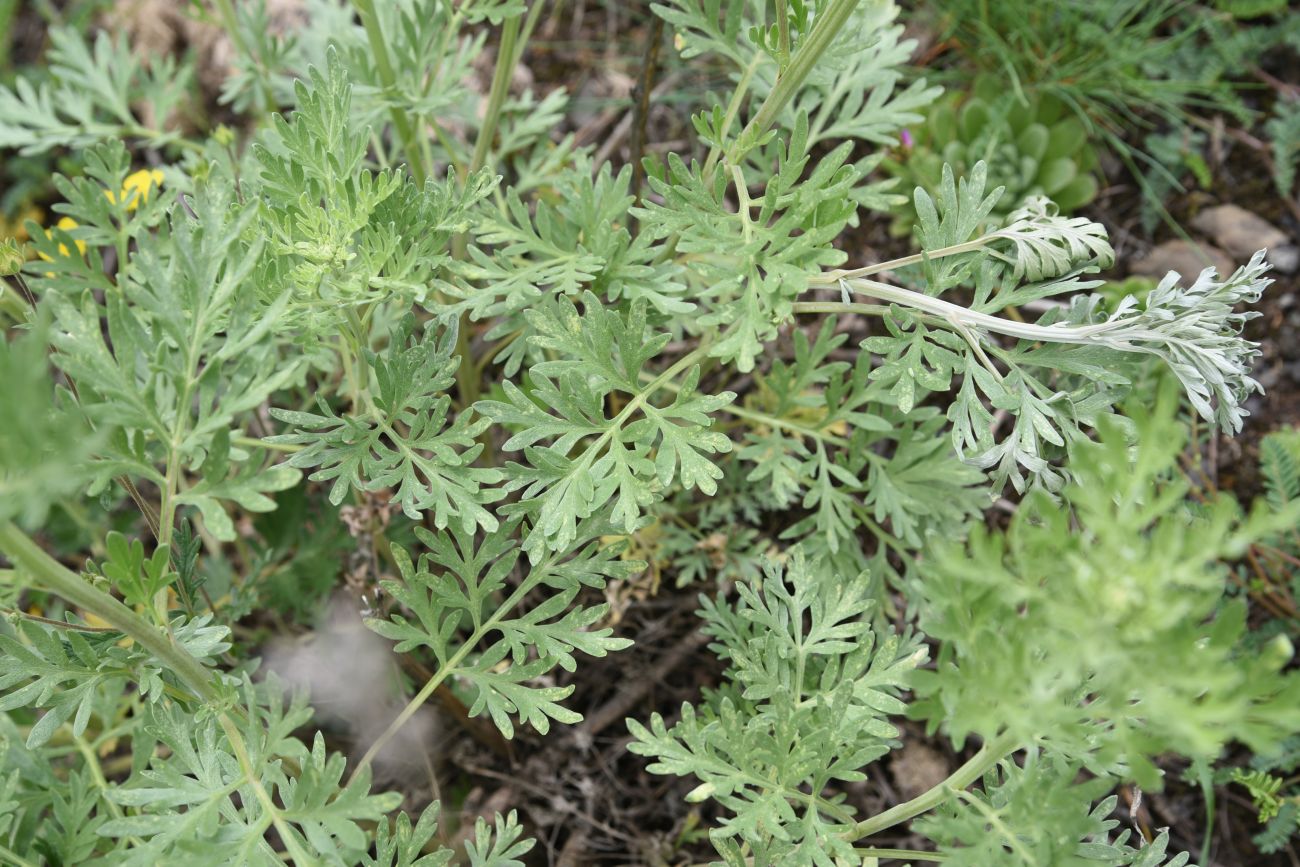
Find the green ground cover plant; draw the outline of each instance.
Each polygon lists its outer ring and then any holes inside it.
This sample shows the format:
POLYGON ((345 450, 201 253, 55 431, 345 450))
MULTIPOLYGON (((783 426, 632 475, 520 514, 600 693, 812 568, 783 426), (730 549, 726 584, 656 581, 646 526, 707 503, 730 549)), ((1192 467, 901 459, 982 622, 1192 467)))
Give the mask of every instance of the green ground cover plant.
POLYGON ((603 162, 572 137, 552 140, 566 97, 511 91, 511 77, 544 7, 515 0, 311 0, 302 30, 276 36, 263 4, 216 1, 210 13, 236 50, 220 97, 238 125, 181 124, 186 64, 146 63, 118 36, 53 29, 47 73, 0 89, 0 146, 24 155, 77 152, 81 171, 55 175, 56 216, 5 247, 0 403, 16 422, 0 425, 0 606, 0 861, 37 864, 523 865, 534 846, 515 813, 480 820, 455 846, 439 801, 410 818, 401 793, 373 790, 374 762, 442 690, 505 737, 579 722, 563 678, 591 657, 638 652, 611 624, 602 590, 667 563, 681 583, 710 579, 700 613, 725 677, 675 716, 628 720, 630 747, 653 773, 697 777, 690 801, 714 803, 710 840, 723 864, 1187 865, 1162 831, 1145 840, 1113 818, 1118 783, 1160 788, 1162 755, 1210 763, 1237 742, 1267 757, 1294 743, 1300 688, 1284 633, 1257 641, 1229 588, 1230 560, 1296 523, 1295 496, 1247 512, 1225 497, 1194 508, 1177 465, 1188 418, 1233 435, 1246 423, 1256 346, 1241 334, 1270 278, 1262 251, 1231 273, 1170 274, 1141 297, 1108 298, 1095 275, 1115 261, 1105 227, 1032 194, 1006 206, 985 162, 943 167, 933 189, 902 190, 874 170, 939 94, 903 71, 911 50, 894 4, 877 0, 675 0, 654 6, 684 61, 725 67, 732 90, 692 118, 695 143, 634 167, 603 162), (319 599, 319 561, 354 554, 367 563, 366 625, 424 673, 394 676, 403 707, 351 760, 331 748, 308 702, 263 671, 239 624, 253 613, 319 599), (863 815, 845 793, 897 745, 903 718, 977 752, 953 775, 918 797, 863 815), (912 202, 917 252, 865 264, 845 231, 912 202), (896 849, 872 839, 908 821, 930 848, 896 849), (981 512, 1004 494, 1021 500, 1006 528, 986 529, 981 512), (398 516, 387 530, 354 528, 374 509, 398 516), (493 58, 485 93, 469 85, 478 56, 493 58), (1123 404, 1139 378, 1152 406, 1123 404), (844 322, 866 320, 871 335, 850 341, 844 322))

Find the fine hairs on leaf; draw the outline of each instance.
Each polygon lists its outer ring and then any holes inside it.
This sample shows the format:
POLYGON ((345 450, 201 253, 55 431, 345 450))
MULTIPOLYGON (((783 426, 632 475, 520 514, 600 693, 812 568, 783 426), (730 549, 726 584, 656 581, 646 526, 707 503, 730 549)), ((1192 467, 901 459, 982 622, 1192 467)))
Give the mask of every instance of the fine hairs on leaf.
MULTIPOLYGON (((485 799, 408 724, 439 702, 449 743, 464 730, 524 770, 547 741, 587 763, 593 731, 626 714, 631 761, 698 807, 650 805, 677 824, 661 858, 730 866, 913 863, 1189 867, 1176 833, 1120 828, 1116 787, 1160 788, 1168 758, 1207 769, 1237 742, 1273 761, 1232 777, 1268 816, 1261 847, 1282 846, 1297 816, 1287 787, 1300 691, 1285 630, 1252 630, 1237 558, 1287 562, 1300 506, 1300 460, 1290 438, 1265 438, 1260 449, 1265 506, 1249 512, 1181 475, 1188 417, 1231 435, 1248 425, 1259 348, 1242 333, 1269 282, 1262 250, 1228 274, 1168 275, 1147 292, 1115 299, 1096 277, 1117 259, 1104 226, 1035 195, 1005 201, 985 162, 935 168, 933 187, 899 190, 878 169, 909 144, 940 89, 912 70, 914 10, 883 0, 663 0, 632 105, 582 122, 591 93, 552 88, 530 50, 566 55, 553 5, 534 0, 308 0, 299 17, 260 0, 191 4, 220 49, 150 57, 124 34, 52 27, 43 64, 15 69, 0 88, 0 147, 32 184, 25 237, 0 244, 0 403, 13 418, 0 431, 0 860, 10 864, 520 866, 610 832, 600 795, 557 838, 545 823, 599 775, 556 775, 556 789, 506 785, 518 802, 485 799), (261 663, 270 636, 297 642, 331 600, 393 653, 370 685, 396 710, 362 735, 322 723, 307 697, 261 663), (703 694, 669 708, 652 689, 566 735, 601 698, 602 681, 640 678, 638 655, 682 622, 670 593, 698 593, 702 631, 720 665, 697 665, 703 694), (866 795, 922 727, 959 757, 937 786, 879 806, 866 795), (857 240, 911 199, 916 251, 880 262, 857 240), (655 63, 691 116, 673 143, 653 140, 662 112, 655 63), (401 743, 421 772, 398 779, 386 760, 401 743), (907 824, 918 850, 887 848, 907 824)), ((647 23, 610 3, 609 22, 647 23)))

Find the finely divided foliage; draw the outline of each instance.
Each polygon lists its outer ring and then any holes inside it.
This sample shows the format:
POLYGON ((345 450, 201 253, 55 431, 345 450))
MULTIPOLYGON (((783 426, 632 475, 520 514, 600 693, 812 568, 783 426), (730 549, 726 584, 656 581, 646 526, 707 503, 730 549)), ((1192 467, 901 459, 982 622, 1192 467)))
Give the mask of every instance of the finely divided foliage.
MULTIPOLYGON (((1186 865, 1163 832, 1139 842, 1111 818, 1117 781, 1159 786, 1159 753, 1211 760, 1233 739, 1265 752, 1294 732, 1298 681, 1281 670, 1290 648, 1246 649, 1241 606, 1225 603, 1222 561, 1296 516, 1291 488, 1269 490, 1277 508, 1246 520, 1223 503, 1190 512, 1172 472, 1181 443, 1176 397, 1227 432, 1242 428, 1255 348, 1239 334, 1267 280, 1262 255, 1229 275, 1169 276, 1144 298, 1107 304, 1088 275, 1114 262, 1104 227, 1034 198, 998 224, 983 164, 914 196, 919 253, 865 266, 844 231, 907 194, 871 177, 885 149, 938 93, 900 70, 911 51, 892 3, 875 0, 678 0, 656 5, 684 59, 711 58, 730 70, 733 91, 695 116, 699 150, 645 160, 645 181, 548 132, 564 117, 564 94, 509 96, 508 84, 541 5, 497 0, 354 0, 351 8, 319 1, 292 39, 269 33, 264 3, 218 4, 238 57, 222 98, 248 119, 249 148, 227 130, 186 137, 169 120, 189 70, 142 64, 123 42, 55 31, 47 78, 0 89, 0 148, 81 150, 83 175, 57 179, 59 225, 29 228, 34 259, 10 278, 21 325, 0 346, 0 401, 24 423, 0 425, 0 600, 13 621, 0 636, 0 859, 15 863, 444 865, 455 857, 436 802, 412 821, 397 795, 370 793, 371 761, 440 688, 507 736, 578 720, 563 673, 632 643, 612 630, 601 591, 648 570, 718 580, 701 613, 727 672, 701 702, 629 727, 650 772, 699 778, 688 799, 717 803, 712 841, 726 865, 871 863, 894 857, 974 865, 1186 865), (401 712, 351 769, 311 728, 311 708, 233 657, 235 622, 271 597, 260 581, 284 554, 259 543, 260 519, 306 491, 364 514, 401 513, 401 543, 388 543, 376 521, 355 541, 381 589, 365 623, 424 671, 401 712), (898 745, 904 715, 980 751, 939 787, 866 817, 847 790, 898 745), (1176 380, 1149 414, 1115 409, 1156 358, 1176 380), (96 558, 75 575, 28 536, 66 537, 70 515, 96 558), (922 815, 912 827, 941 853, 872 849, 871 836, 922 815), (982 530, 980 511, 1009 484, 1027 496, 1006 531, 982 530), (492 32, 498 66, 482 112, 466 78, 492 32), (131 173, 139 152, 166 161, 160 173, 131 173), (58 617, 21 610, 37 595, 58 617)), ((478 822, 463 851, 473 865, 518 865, 532 846, 515 813, 478 822)))

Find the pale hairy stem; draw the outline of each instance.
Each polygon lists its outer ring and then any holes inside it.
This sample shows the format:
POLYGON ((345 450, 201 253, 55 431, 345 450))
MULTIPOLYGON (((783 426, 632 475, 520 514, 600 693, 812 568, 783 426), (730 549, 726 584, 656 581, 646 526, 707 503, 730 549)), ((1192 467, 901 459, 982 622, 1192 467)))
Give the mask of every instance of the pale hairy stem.
POLYGON ((851 833, 851 838, 855 840, 863 839, 890 828, 935 808, 971 785, 1005 758, 1020 748, 1021 744, 1015 737, 1004 734, 985 744, 973 757, 940 783, 921 795, 857 824, 851 833))
MULTIPOLYGON (((535 0, 533 9, 529 14, 524 39, 520 40, 521 16, 515 15, 505 20, 497 52, 496 63, 483 122, 479 129, 473 153, 462 180, 466 182, 473 173, 486 166, 515 67, 521 55, 527 38, 536 22, 536 13, 542 5, 541 0, 535 0)), ((461 407, 468 407, 479 398, 479 372, 472 355, 468 314, 462 313, 459 320, 456 351, 462 360, 456 372, 458 397, 461 407)), ((461 233, 452 238, 452 256, 461 261, 467 256, 468 242, 467 234, 461 233)))
POLYGON ((783 62, 790 57, 791 44, 787 4, 787 0, 775 0, 774 16, 778 30, 778 40, 779 52, 783 62))
MULTIPOLYGON (((381 83, 385 89, 391 93, 395 90, 397 79, 388 51, 387 44, 377 12, 374 0, 352 0, 362 22, 381 83)), ((395 105, 390 108, 390 115, 401 143, 413 178, 422 186, 428 174, 423 163, 423 154, 417 138, 417 133, 405 111, 395 105)))
MULTIPOLYGON (((918 292, 875 281, 854 278, 838 281, 843 289, 926 313, 948 322, 1026 340, 1059 343, 1092 344, 1105 334, 1130 329, 1133 318, 1120 319, 1088 325, 1057 325, 1043 326, 1020 322, 972 310, 964 306, 918 292)), ((874 313, 879 310, 869 305, 841 302, 796 302, 792 306, 794 312, 827 314, 844 313, 874 313)), ((1147 336, 1143 331, 1126 335, 1130 340, 1147 336)))
MULTIPOLYGON (((733 92, 724 114, 720 138, 724 138, 734 123, 756 71, 763 57, 762 53, 756 53, 750 64, 746 67, 733 92)), ((702 175, 707 179, 711 177, 722 152, 722 142, 714 142, 707 156, 702 175)))
POLYGON ((988 234, 967 242, 957 244, 853 269, 837 269, 824 272, 809 279, 809 286, 836 286, 843 278, 865 277, 928 261, 980 250, 999 237, 995 234, 988 234))
POLYGON ((126 605, 107 593, 96 588, 55 560, 12 523, 4 522, 0 527, 0 548, 15 564, 34 579, 37 585, 83 610, 100 618, 113 628, 127 635, 159 659, 202 701, 214 703, 221 697, 213 683, 213 674, 181 647, 161 628, 147 621, 126 605))
MULTIPOLYGON (((112 627, 128 636, 158 659, 202 702, 215 709, 221 707, 222 697, 214 682, 216 673, 206 668, 186 650, 174 642, 169 633, 145 620, 130 608, 109 594, 95 587, 56 561, 12 522, 0 523, 0 549, 19 567, 31 576, 37 586, 102 619, 112 627)), ((217 717, 237 757, 246 780, 269 815, 296 864, 309 865, 314 861, 296 842, 291 830, 256 774, 233 712, 219 710, 217 717)))
POLYGON ((521 26, 521 16, 516 15, 506 19, 503 25, 485 116, 477 137, 473 154, 466 176, 487 165, 487 159, 508 91, 518 57, 517 45, 521 26))

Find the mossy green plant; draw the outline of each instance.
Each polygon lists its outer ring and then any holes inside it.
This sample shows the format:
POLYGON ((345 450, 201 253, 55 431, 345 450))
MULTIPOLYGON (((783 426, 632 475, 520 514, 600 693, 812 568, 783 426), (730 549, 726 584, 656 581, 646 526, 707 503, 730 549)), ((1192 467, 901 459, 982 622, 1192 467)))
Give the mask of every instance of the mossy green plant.
POLYGON ((961 175, 981 161, 987 164, 989 186, 1006 188, 989 216, 992 221, 1002 220, 1032 196, 1050 197, 1063 215, 1072 214, 1095 199, 1100 186, 1097 154, 1082 123, 1061 101, 1049 96, 1019 95, 992 76, 982 76, 975 81, 970 91, 949 93, 933 105, 923 126, 913 131, 894 157, 883 162, 884 169, 902 180, 902 190, 909 194, 907 203, 899 208, 891 229, 896 235, 910 234, 917 220, 910 193, 918 186, 933 196, 940 186, 945 162, 961 175))

